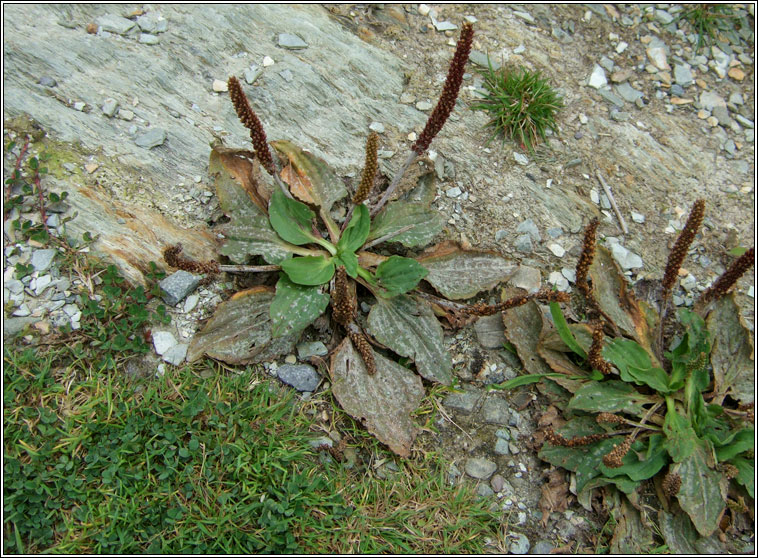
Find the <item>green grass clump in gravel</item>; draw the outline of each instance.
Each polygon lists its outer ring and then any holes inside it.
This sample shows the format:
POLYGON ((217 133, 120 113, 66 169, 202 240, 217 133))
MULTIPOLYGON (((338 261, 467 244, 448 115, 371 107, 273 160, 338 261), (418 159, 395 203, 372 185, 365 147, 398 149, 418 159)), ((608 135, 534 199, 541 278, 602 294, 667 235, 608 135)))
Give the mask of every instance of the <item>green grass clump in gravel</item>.
MULTIPOLYGON (((210 361, 194 367, 171 368, 162 378, 131 379, 121 372, 91 369, 83 359, 62 363, 63 350, 26 346, 16 340, 4 347, 4 521, 3 548, 6 553, 304 553, 481 553, 486 539, 501 541, 500 518, 467 489, 446 486, 443 464, 434 458, 397 461, 399 470, 393 478, 379 479, 371 467, 347 468, 322 452, 320 456, 307 442, 319 436, 290 391, 248 369, 233 373, 210 361)), ((388 460, 391 455, 374 446, 388 460)))
POLYGON ((518 70, 506 69, 494 69, 490 63, 483 75, 484 79, 483 87, 488 91, 482 94, 482 100, 472 106, 472 110, 486 110, 491 117, 487 125, 493 129, 492 138, 502 136, 504 141, 508 138, 513 139, 530 152, 534 152, 538 140, 547 141, 547 130, 558 133, 555 116, 558 110, 563 106, 561 97, 537 71, 532 71, 522 67, 518 70))

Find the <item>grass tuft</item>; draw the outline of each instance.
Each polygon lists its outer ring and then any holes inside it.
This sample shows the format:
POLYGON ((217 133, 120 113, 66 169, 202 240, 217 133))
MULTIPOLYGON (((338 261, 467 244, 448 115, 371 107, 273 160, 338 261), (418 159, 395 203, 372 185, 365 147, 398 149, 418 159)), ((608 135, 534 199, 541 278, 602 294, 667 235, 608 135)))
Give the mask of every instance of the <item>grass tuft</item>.
POLYGON ((555 120, 556 112, 563 106, 561 97, 541 75, 539 71, 531 71, 523 67, 518 70, 504 69, 493 69, 488 59, 488 68, 484 74, 484 87, 487 91, 480 102, 472 106, 472 110, 484 110, 490 113, 491 119, 487 125, 493 129, 493 134, 490 140, 497 136, 502 136, 504 140, 510 138, 518 142, 524 148, 533 153, 538 140, 547 141, 546 132, 550 129, 554 134, 558 132, 555 120))

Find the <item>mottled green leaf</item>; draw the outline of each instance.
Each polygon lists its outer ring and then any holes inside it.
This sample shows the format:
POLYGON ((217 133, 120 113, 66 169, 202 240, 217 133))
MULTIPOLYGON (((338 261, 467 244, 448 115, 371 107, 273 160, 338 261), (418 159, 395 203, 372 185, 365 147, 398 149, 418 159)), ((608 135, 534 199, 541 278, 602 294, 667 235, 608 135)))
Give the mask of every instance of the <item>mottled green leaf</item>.
POLYGON ((746 328, 732 293, 713 302, 711 310, 706 319, 707 328, 713 335, 710 359, 713 369, 716 391, 721 396, 728 394, 743 404, 754 403, 755 380, 754 375, 755 366, 752 334, 746 328))
POLYGON ((350 222, 343 232, 337 244, 338 253, 347 252, 355 253, 365 243, 370 231, 371 222, 368 209, 365 205, 361 204, 355 207, 355 210, 350 222))
POLYGON ((413 247, 424 246, 430 243, 443 228, 445 220, 441 213, 430 209, 427 204, 416 202, 395 202, 389 204, 375 216, 371 232, 368 237, 368 242, 410 226, 408 230, 390 238, 388 242, 397 242, 407 247, 413 247))
POLYGON ((187 359, 191 362, 205 355, 233 364, 243 364, 263 361, 290 351, 299 337, 299 333, 273 339, 271 333, 271 321, 269 309, 274 296, 274 289, 267 287, 256 287, 235 294, 231 299, 219 305, 211 318, 201 330, 196 333, 188 348, 187 359))
POLYGON ((420 429, 412 420, 411 413, 416 410, 424 395, 424 390, 421 378, 406 368, 374 352, 376 367, 376 373, 372 375, 368 374, 363 359, 347 338, 338 347, 332 357, 329 371, 332 382, 332 393, 345 411, 356 419, 363 422, 367 429, 394 452, 403 457, 408 457, 414 440, 420 429))
POLYGON ((329 281, 334 274, 335 267, 332 258, 328 258, 324 256, 307 256, 303 257, 299 257, 284 261, 281 265, 283 270, 292 282, 302 285, 320 285, 329 281))
POLYGON ((393 255, 376 267, 375 276, 381 286, 386 290, 388 295, 392 297, 409 291, 416 287, 421 280, 428 274, 428 270, 426 269, 414 259, 393 255))
POLYGON ((319 286, 304 286, 293 283, 286 275, 282 273, 276 286, 276 293, 270 307, 270 315, 272 322, 272 337, 278 337, 299 334, 319 316, 324 312, 329 303, 330 298, 328 293, 322 293, 319 286))
POLYGON ((746 451, 754 450, 755 432, 753 428, 745 428, 736 433, 726 444, 715 449, 716 456, 719 462, 724 462, 746 451))
POLYGON ((379 298, 369 313, 368 322, 371 333, 379 342, 387 346, 397 354, 413 359, 420 375, 427 379, 449 386, 452 381, 452 366, 451 357, 444 344, 442 328, 429 307, 406 295, 400 295, 389 299, 379 298))
POLYGON ((648 554, 654 546, 654 540, 652 530, 644 524, 639 511, 631 504, 627 498, 617 498, 618 505, 613 507, 612 514, 616 523, 610 546, 610 554, 625 555, 648 554))
POLYGON ((674 462, 678 463, 686 459, 702 444, 688 419, 679 413, 670 405, 664 420, 663 430, 665 437, 664 445, 674 462))
POLYGON ((271 141, 272 147, 285 159, 292 165, 299 178, 296 187, 291 185, 292 194, 305 202, 318 206, 328 213, 335 202, 347 195, 347 189, 339 178, 323 160, 308 152, 304 151, 290 141, 284 140, 271 141))
POLYGON ((296 245, 302 245, 315 242, 315 238, 311 231, 311 220, 316 216, 306 205, 295 200, 286 197, 280 189, 276 189, 272 194, 269 204, 269 219, 272 226, 279 236, 286 241, 296 245))
POLYGON ((662 510, 659 513, 659 526, 665 542, 669 548, 670 552, 674 554, 694 555, 698 554, 695 544, 698 537, 697 533, 692 523, 687 515, 682 513, 672 514, 662 510))
POLYGON ((726 504, 725 500, 727 483, 723 474, 709 467, 707 449, 701 442, 683 461, 672 467, 672 471, 681 477, 681 485, 676 496, 682 509, 688 514, 699 534, 706 537, 712 534, 718 526, 718 519, 726 504))
POLYGON ((603 412, 616 413, 621 412, 641 416, 645 413, 644 405, 656 402, 656 397, 641 394, 632 386, 624 382, 616 380, 608 380, 600 382, 590 382, 577 390, 568 405, 568 409, 596 412, 603 412))
POLYGON ((355 278, 357 274, 358 266, 359 266, 358 257, 354 253, 350 252, 346 252, 335 257, 334 264, 335 262, 335 266, 344 265, 346 272, 350 277, 355 278))
POLYGON ((463 299, 470 298, 482 291, 490 289, 509 278, 516 269, 515 265, 508 260, 494 253, 477 251, 465 251, 451 243, 445 243, 437 246, 416 259, 430 271, 425 280, 431 284, 439 293, 449 299, 463 299))

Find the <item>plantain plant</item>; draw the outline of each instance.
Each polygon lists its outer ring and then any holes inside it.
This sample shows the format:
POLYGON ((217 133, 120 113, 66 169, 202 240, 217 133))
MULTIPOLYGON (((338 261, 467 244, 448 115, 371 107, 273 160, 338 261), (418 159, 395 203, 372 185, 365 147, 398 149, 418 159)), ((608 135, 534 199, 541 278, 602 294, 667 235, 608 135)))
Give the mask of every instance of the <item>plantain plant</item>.
POLYGON ((473 26, 464 24, 441 96, 417 140, 385 191, 372 196, 376 180, 378 136, 368 136, 363 177, 352 196, 337 175, 319 158, 284 139, 268 143, 262 126, 235 76, 228 79, 230 97, 241 122, 249 129, 254 152, 217 147, 211 151, 209 170, 215 178, 216 194, 229 222, 220 229, 224 239, 219 253, 234 263, 192 262, 181 257, 181 247, 169 246, 163 255, 170 266, 203 273, 233 272, 256 275, 260 285, 240 291, 218 306, 213 316, 194 337, 187 352, 190 361, 207 356, 235 364, 261 362, 290 352, 304 331, 322 315, 331 316, 332 331, 342 334, 333 348, 328 366, 334 396, 349 414, 364 421, 367 428, 399 455, 407 456, 419 428, 409 418, 425 394, 422 379, 450 386, 453 381, 451 358, 444 345, 440 318, 457 327, 478 316, 534 300, 564 300, 563 294, 546 291, 515 297, 498 305, 458 303, 507 279, 516 267, 495 253, 467 250, 449 242, 428 246, 443 228, 445 219, 430 207, 436 193, 432 173, 421 173, 413 187, 397 190, 415 160, 423 155, 453 110, 473 39, 473 26), (358 295, 371 307, 366 317, 359 310, 358 295), (400 247, 406 251, 426 250, 411 256, 392 253, 400 247), (334 216, 341 208, 346 216, 340 224, 334 216), (400 357, 419 373, 399 364, 400 357), (272 179, 263 180, 261 166, 272 179), (372 250, 380 245, 384 254, 372 250))
MULTIPOLYGON (((747 510, 745 502, 754 498, 753 347, 751 335, 742 322, 730 288, 754 264, 754 247, 748 250, 698 298, 693 311, 682 307, 674 316, 669 303, 682 263, 702 221, 706 204, 698 200, 672 249, 660 287, 660 305, 637 299, 607 249, 596 246, 597 219, 588 225, 576 270, 577 300, 572 315, 585 317, 569 322, 558 304, 550 304, 550 318, 527 306, 508 312, 506 334, 514 333, 513 343, 523 349, 531 342, 541 357, 530 373, 503 385, 506 389, 532 382, 544 382, 567 395, 562 404, 564 415, 545 429, 540 458, 554 465, 575 474, 577 499, 589 510, 593 488, 613 486, 638 508, 648 487, 659 496, 658 526, 672 552, 686 552, 697 547, 699 537, 709 537, 722 525, 725 509, 732 515, 747 510), (542 318, 527 336, 518 337, 531 312, 542 318)), ((652 536, 644 512, 642 519, 619 521, 614 540, 629 540, 634 527, 652 536)), ((642 547, 615 548, 620 552, 640 552, 642 547)))

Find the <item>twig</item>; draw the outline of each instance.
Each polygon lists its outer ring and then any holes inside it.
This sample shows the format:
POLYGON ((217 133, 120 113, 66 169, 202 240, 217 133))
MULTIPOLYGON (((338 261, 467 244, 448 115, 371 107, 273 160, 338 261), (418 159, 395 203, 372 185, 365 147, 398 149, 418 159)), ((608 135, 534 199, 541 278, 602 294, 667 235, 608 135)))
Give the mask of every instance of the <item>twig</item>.
POLYGON ((362 247, 363 250, 367 250, 372 247, 376 245, 386 241, 407 231, 413 228, 416 224, 409 224, 398 229, 383 236, 378 238, 367 244, 362 247))
POLYGON ((612 194, 610 189, 606 183, 603 177, 598 169, 596 169, 596 175, 606 194, 614 210, 619 221, 624 234, 628 234, 628 229, 624 219, 618 207, 612 194))
POLYGON ((280 265, 261 265, 257 266, 251 265, 219 265, 218 268, 220 272, 240 273, 247 272, 263 272, 276 271, 282 268, 280 265))
POLYGON ((375 216, 387 202, 399 184, 403 176, 412 163, 417 158, 418 154, 412 150, 393 178, 391 183, 388 187, 379 201, 371 211, 371 217, 375 216))

